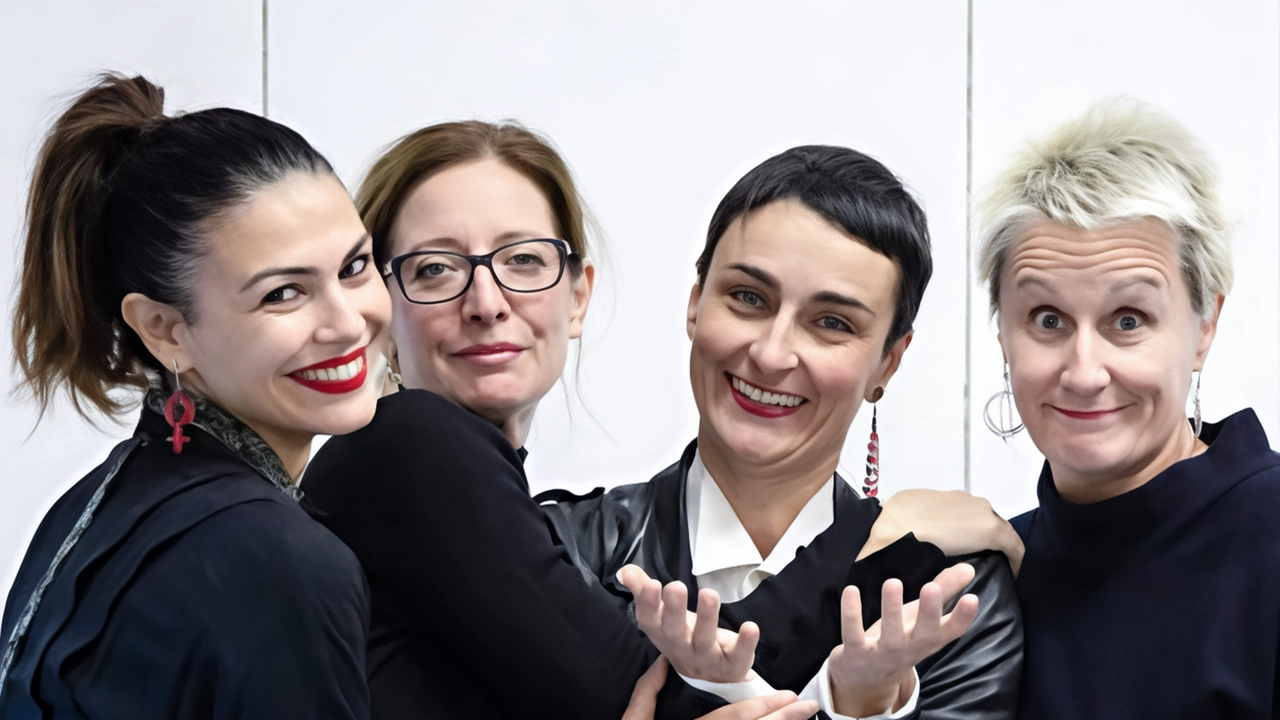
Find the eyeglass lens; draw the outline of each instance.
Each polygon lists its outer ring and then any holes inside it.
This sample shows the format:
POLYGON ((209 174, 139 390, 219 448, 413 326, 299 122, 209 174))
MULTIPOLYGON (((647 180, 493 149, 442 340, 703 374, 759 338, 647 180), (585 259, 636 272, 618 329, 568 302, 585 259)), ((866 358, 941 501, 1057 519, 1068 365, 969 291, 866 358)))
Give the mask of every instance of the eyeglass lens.
MULTIPOLYGON (((465 256, 448 252, 427 252, 406 257, 399 267, 399 273, 405 294, 410 300, 418 302, 435 302, 450 299, 461 294, 469 281, 473 270, 472 262, 465 256)), ((498 283, 512 291, 533 292, 549 288, 556 283, 562 271, 562 255, 555 241, 533 241, 514 244, 497 250, 491 260, 490 266, 498 283)))

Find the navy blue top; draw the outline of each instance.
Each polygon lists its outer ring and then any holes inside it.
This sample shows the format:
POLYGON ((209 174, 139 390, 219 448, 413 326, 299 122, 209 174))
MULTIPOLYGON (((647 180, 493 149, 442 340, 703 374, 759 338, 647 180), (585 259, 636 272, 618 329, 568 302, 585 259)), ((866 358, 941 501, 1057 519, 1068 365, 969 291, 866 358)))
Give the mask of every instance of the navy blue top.
POLYGON ((1201 455, 1175 464, 1139 488, 1102 502, 1080 505, 1059 496, 1047 463, 1038 482, 1039 507, 1013 521, 1027 548, 1017 585, 1025 631, 1025 672, 1019 717, 1037 720, 1115 718, 1195 719, 1280 717, 1276 699, 1280 627, 1280 463, 1253 411, 1244 409, 1218 424, 1205 424, 1201 437, 1210 447, 1201 455))
POLYGON ((174 455, 165 419, 145 408, 135 436, 118 446, 107 461, 70 489, 46 515, 29 547, 6 603, 0 630, 7 643, 51 563, 102 481, 112 476, 92 522, 57 567, 20 640, 0 698, 0 720, 99 718, 203 718, 208 720, 302 718, 357 720, 370 715, 364 651, 368 625, 368 589, 356 557, 333 535, 308 515, 308 510, 272 484, 248 459, 265 446, 248 428, 227 429, 217 437, 199 425, 206 419, 199 411, 182 454, 174 455))

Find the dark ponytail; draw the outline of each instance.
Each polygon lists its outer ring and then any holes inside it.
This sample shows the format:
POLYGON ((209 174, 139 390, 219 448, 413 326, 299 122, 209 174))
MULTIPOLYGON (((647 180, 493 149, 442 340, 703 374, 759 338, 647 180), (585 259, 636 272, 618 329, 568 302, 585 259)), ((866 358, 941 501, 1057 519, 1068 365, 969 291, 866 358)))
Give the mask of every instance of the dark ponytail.
POLYGON ((121 318, 121 300, 132 291, 175 307, 191 322, 198 321, 190 288, 207 248, 208 231, 217 218, 293 172, 333 173, 329 163, 296 132, 249 112, 220 108, 168 118, 163 114, 163 90, 143 78, 105 74, 58 118, 38 155, 27 204, 26 243, 13 327, 13 348, 23 384, 44 412, 58 389, 66 388, 78 412, 87 416, 90 407, 112 416, 129 404, 113 391, 123 388, 145 388, 161 366, 121 318))

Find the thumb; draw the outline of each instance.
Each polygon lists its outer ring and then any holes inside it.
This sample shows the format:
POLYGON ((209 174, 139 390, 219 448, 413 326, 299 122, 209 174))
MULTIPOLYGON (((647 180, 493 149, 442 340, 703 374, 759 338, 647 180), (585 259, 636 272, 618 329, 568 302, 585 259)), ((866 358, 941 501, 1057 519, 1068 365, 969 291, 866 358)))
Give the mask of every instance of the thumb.
POLYGON ((668 665, 665 657, 660 656, 638 680, 634 689, 628 706, 621 720, 653 720, 656 709, 656 696, 663 686, 666 678, 668 665))

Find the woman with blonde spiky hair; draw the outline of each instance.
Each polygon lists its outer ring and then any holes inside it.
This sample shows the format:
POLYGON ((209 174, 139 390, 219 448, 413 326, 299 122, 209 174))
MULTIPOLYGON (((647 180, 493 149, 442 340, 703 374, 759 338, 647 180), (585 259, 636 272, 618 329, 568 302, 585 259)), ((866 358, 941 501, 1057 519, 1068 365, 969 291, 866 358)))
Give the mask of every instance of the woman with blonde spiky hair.
POLYGON ((1027 547, 1018 586, 1027 638, 1022 718, 1145 717, 1155 718, 1274 718, 1280 636, 1280 529, 1271 518, 1280 500, 1280 463, 1253 411, 1245 409, 1217 423, 1201 422, 1198 383, 1232 279, 1229 237, 1215 163, 1194 138, 1170 116, 1138 101, 1121 99, 1102 103, 1026 147, 996 180, 980 208, 980 276, 988 286, 1005 364, 1006 389, 989 404, 988 425, 1005 437, 1025 428, 1047 461, 1038 483, 1039 508, 1013 520, 1027 547), (1184 405, 1194 391, 1195 417, 1188 422, 1184 405))

